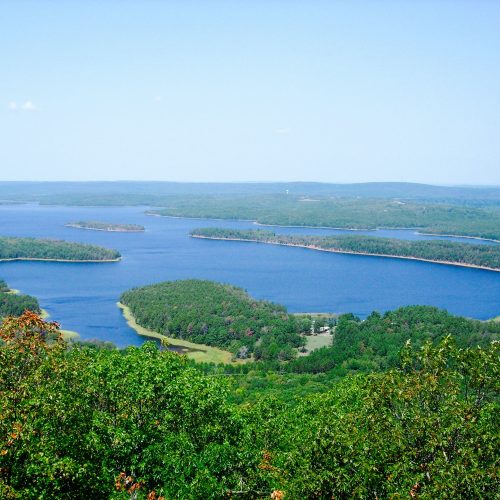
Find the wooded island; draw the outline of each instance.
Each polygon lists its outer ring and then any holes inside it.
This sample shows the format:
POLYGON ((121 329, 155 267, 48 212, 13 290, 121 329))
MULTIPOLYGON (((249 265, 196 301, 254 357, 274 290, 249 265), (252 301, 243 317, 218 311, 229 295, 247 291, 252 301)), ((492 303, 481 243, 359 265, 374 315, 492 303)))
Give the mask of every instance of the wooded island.
POLYGON ((66 227, 81 229, 101 231, 114 232, 144 232, 145 230, 144 226, 135 224, 122 224, 112 223, 97 221, 79 221, 66 224, 66 227))
POLYGON ((399 258, 427 261, 444 264, 478 268, 494 271, 500 271, 500 245, 494 245, 459 243, 440 240, 421 240, 417 241, 355 235, 316 236, 298 235, 282 235, 266 230, 241 230, 221 228, 202 228, 192 230, 191 237, 222 240, 247 241, 262 243, 301 247, 338 253, 399 258))
POLYGON ((117 250, 109 249, 103 247, 87 244, 78 243, 61 240, 29 238, 5 237, 0 237, 0 261, 32 260, 37 261, 83 262, 114 262, 120 260, 121 256, 117 250))

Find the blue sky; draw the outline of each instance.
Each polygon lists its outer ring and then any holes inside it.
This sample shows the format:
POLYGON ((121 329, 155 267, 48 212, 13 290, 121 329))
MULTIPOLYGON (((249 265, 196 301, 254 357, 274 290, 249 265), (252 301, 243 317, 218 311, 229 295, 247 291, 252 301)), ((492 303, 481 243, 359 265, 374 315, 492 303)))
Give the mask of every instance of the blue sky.
POLYGON ((292 1, 195 1, 1 0, 0 11, 0 180, 88 180, 149 179, 181 181, 256 181, 301 180, 330 182, 409 181, 448 184, 500 184, 500 2, 490 1, 292 1))

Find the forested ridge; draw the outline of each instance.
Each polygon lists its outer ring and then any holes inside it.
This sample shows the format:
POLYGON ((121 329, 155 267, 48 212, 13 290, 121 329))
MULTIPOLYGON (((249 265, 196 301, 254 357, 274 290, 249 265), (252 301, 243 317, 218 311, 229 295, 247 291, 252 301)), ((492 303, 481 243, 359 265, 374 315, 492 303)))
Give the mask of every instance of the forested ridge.
POLYGON ((461 243, 439 240, 421 240, 415 241, 390 238, 356 235, 322 236, 290 235, 280 235, 268 230, 241 230, 221 228, 201 228, 192 230, 191 236, 218 239, 230 239, 254 241, 273 244, 294 245, 309 247, 331 251, 391 256, 420 259, 439 262, 482 267, 496 270, 500 270, 500 245, 492 245, 461 243))
POLYGON ((129 307, 137 323, 144 327, 167 336, 188 340, 196 343, 219 347, 232 352, 240 358, 246 358, 252 355, 256 359, 289 359, 295 356, 295 349, 305 344, 305 340, 298 334, 310 328, 310 322, 305 325, 300 318, 288 314, 283 306, 265 301, 259 301, 252 298, 242 289, 229 285, 204 280, 185 280, 181 281, 166 282, 130 290, 122 294, 120 302, 129 307))
MULTIPOLYGON (((263 395, 253 402, 231 403, 232 377, 205 375, 181 356, 158 348, 154 343, 119 350, 65 343, 57 333, 57 324, 45 322, 31 312, 17 318, 7 318, 0 327, 0 497, 6 499, 70 498, 177 499, 261 498, 299 500, 307 498, 495 498, 498 492, 499 343, 482 340, 482 346, 460 347, 451 336, 442 336, 440 341, 405 342, 394 367, 387 371, 343 376, 319 394, 305 395, 288 403, 263 395)), ((387 336, 391 335, 391 321, 378 321, 387 336)), ((406 320, 409 337, 420 322, 406 320)), ((434 315, 430 313, 421 321, 428 325, 434 315)))
POLYGON ((76 228, 97 230, 113 232, 141 232, 145 230, 144 226, 135 224, 125 224, 111 223, 99 221, 77 221, 66 224, 67 227, 72 227, 76 228))
POLYGON ((417 183, 395 182, 378 182, 343 184, 337 184, 313 182, 249 183, 211 183, 143 182, 116 182, 0 182, 0 196, 2 200, 38 202, 42 204, 58 205, 103 206, 145 205, 169 207, 173 203, 188 198, 233 198, 245 196, 261 196, 268 195, 281 196, 288 191, 289 197, 330 198, 394 199, 414 203, 441 203, 476 206, 500 206, 500 187, 439 186, 417 183))
POLYGON ((156 209, 149 212, 156 215, 200 218, 252 220, 262 224, 274 225, 307 226, 352 229, 402 228, 413 228, 425 233, 468 236, 500 240, 500 210, 496 208, 480 208, 451 205, 423 203, 393 199, 345 198, 318 196, 272 195, 263 195, 223 197, 195 196, 180 198, 171 201, 166 208, 156 209))
POLYGON ((0 260, 14 260, 16 259, 80 261, 104 261, 117 260, 121 257, 118 251, 94 245, 77 243, 60 240, 29 238, 7 237, 0 237, 0 260))

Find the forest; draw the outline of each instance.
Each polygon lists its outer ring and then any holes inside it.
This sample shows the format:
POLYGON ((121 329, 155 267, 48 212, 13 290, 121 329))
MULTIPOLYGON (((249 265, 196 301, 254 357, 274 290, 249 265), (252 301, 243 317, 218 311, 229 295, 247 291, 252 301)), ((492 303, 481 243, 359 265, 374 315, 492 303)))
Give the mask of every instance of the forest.
POLYGON ((16 293, 10 289, 5 281, 0 279, 0 318, 11 316, 19 316, 26 310, 28 310, 40 313, 41 311, 37 298, 28 295, 16 293))
POLYGON ((47 260, 70 261, 79 261, 100 262, 115 261, 120 259, 120 254, 118 251, 94 245, 77 243, 60 240, 29 238, 5 237, 0 237, 0 260, 47 260))
POLYGON ((113 232, 142 232, 145 230, 144 226, 135 224, 123 224, 111 223, 99 221, 78 221, 66 224, 66 227, 78 228, 80 229, 95 230, 113 232))
POLYGON ((251 298, 243 289, 228 285, 204 280, 184 280, 178 281, 166 282, 130 290, 122 294, 120 302, 129 307, 137 323, 144 327, 169 337, 184 339, 196 343, 219 347, 234 353, 239 359, 253 358, 259 360, 279 359, 284 360, 295 357, 296 349, 304 345, 306 341, 299 334, 310 329, 310 321, 288 314, 284 306, 251 298))
MULTIPOLYGON (((121 350, 65 342, 58 333, 58 326, 30 312, 3 321, 0 330, 0 496, 3 500, 51 498, 180 499, 259 498, 300 500, 307 498, 455 498, 495 498, 498 492, 499 343, 482 337, 480 346, 453 333, 454 324, 435 311, 417 311, 401 315, 394 328, 407 338, 391 368, 342 376, 323 391, 303 395, 286 403, 264 393, 256 400, 236 404, 230 400, 237 377, 206 375, 183 357, 150 343, 121 350), (435 321, 438 325, 434 342, 425 331, 435 321)), ((394 317, 372 317, 370 329, 379 329, 380 337, 392 337, 394 317)), ((357 319, 342 319, 357 325, 357 319)))
MULTIPOLYGON (((281 384, 281 389, 288 389, 285 399, 296 391, 304 394, 304 387, 298 388, 295 383, 300 382, 304 385, 309 385, 312 392, 323 389, 339 378, 352 374, 379 372, 397 367, 399 362, 399 353, 409 341, 416 349, 421 347, 427 342, 438 343, 449 335, 460 349, 476 346, 483 347, 500 340, 500 322, 495 320, 485 321, 475 320, 452 315, 445 311, 432 306, 406 306, 382 314, 374 310, 364 321, 350 313, 340 315, 336 321, 334 329, 334 340, 331 346, 314 350, 307 355, 285 362, 277 360, 261 361, 248 365, 233 365, 197 364, 196 368, 207 374, 235 376, 235 381, 241 384, 246 397, 254 393, 258 395, 263 389, 272 391, 281 384), (284 387, 281 380, 269 376, 270 373, 285 375, 289 387, 284 387), (303 378, 303 374, 310 374, 315 376, 303 378)), ((282 399, 281 395, 275 395, 282 399)))
POLYGON ((330 251, 391 256, 429 260, 439 262, 482 267, 494 270, 500 270, 500 245, 494 245, 459 243, 441 240, 404 240, 400 239, 357 235, 314 236, 298 235, 279 235, 269 230, 240 230, 220 228, 201 228, 192 230, 191 236, 215 239, 228 239, 245 240, 266 243, 301 246, 330 251))
POLYGON ((477 237, 500 240, 500 211, 497 207, 481 208, 465 206, 430 203, 417 203, 411 200, 403 201, 396 199, 345 198, 318 196, 309 197, 283 194, 260 195, 232 197, 202 196, 181 197, 170 202, 167 208, 152 210, 148 213, 159 215, 184 217, 251 220, 261 224, 276 225, 327 227, 349 229, 408 228, 414 228, 423 233, 477 237))

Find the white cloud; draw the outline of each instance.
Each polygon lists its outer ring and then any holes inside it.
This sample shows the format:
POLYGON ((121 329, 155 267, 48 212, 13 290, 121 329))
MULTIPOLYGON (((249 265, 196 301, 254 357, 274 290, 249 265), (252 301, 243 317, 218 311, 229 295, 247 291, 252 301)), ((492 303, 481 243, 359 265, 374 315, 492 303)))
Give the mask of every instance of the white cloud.
POLYGON ((32 101, 28 100, 29 101, 26 101, 22 104, 21 109, 25 111, 35 111, 37 108, 32 101))
POLYGON ((17 110, 18 109, 17 104, 15 101, 10 101, 8 104, 8 109, 12 110, 13 111, 17 110))
POLYGON ((291 129, 289 128, 280 128, 275 130, 275 133, 282 135, 289 135, 291 133, 291 129))
POLYGON ((157 96, 155 96, 154 101, 155 102, 161 102, 163 101, 163 97, 159 95, 157 96))

